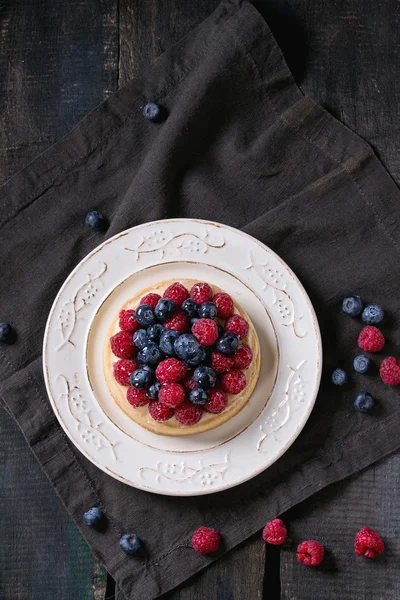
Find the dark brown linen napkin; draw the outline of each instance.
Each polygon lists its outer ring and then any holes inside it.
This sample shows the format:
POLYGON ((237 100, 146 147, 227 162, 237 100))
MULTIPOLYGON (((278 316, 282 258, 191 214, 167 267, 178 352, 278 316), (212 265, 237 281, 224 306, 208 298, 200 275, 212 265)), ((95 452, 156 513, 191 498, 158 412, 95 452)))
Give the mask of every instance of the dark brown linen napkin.
POLYGON ((190 35, 156 61, 155 65, 91 113, 64 139, 10 180, 1 190, 1 319, 12 323, 19 335, 15 344, 1 347, 0 386, 2 402, 18 423, 28 443, 94 552, 113 576, 124 598, 154 599, 209 564, 212 559, 195 553, 190 546, 191 533, 202 524, 214 526, 222 533, 226 551, 259 530, 264 523, 325 486, 355 472, 400 447, 400 416, 397 390, 384 386, 377 376, 357 376, 344 392, 329 384, 329 370, 338 364, 351 365, 361 324, 340 313, 340 299, 351 291, 383 305, 389 314, 383 328, 388 340, 383 355, 395 353, 400 284, 395 277, 399 256, 400 193, 368 145, 298 90, 271 33, 258 12, 248 2, 225 2, 190 35), (146 221, 176 216, 213 219, 243 229, 274 249, 296 271, 313 300, 322 329, 326 369, 316 406, 304 431, 285 455, 263 474, 241 486, 215 495, 196 498, 176 498, 154 495, 125 486, 96 468, 75 450, 60 428, 47 398, 42 375, 41 356, 43 333, 50 306, 62 282, 79 260, 105 239, 129 227, 146 221), (118 548, 119 537, 126 531, 135 531, 145 540, 150 556, 142 561, 128 556, 118 548), (102 505, 108 517, 108 529, 101 533, 82 525, 82 513, 93 505, 102 505), (367 389, 378 398, 378 410, 371 416, 355 412, 351 401, 357 390, 367 389), (111 222, 106 234, 94 234, 84 226, 85 215, 92 207, 103 211, 111 222), (143 119, 142 106, 151 99, 167 108, 168 118, 158 125, 143 119))

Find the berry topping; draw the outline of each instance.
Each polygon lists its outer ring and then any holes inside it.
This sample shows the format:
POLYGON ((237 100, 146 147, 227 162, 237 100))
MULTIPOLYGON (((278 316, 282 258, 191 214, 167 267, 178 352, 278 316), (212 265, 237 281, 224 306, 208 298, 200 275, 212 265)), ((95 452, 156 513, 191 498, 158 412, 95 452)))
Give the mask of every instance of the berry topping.
POLYGON ((0 342, 5 343, 6 343, 11 340, 10 339, 12 330, 11 326, 7 323, 2 322, 1 324, 0 322, 0 342))
POLYGON ((189 326, 189 320, 187 315, 183 312, 178 311, 172 318, 164 322, 165 329, 170 330, 175 330, 180 333, 184 333, 188 330, 189 326))
POLYGON ((189 372, 183 381, 183 384, 186 389, 193 390, 197 388, 198 386, 193 377, 190 372, 189 372))
POLYGON ((184 378, 186 374, 187 370, 186 364, 174 358, 167 358, 159 363, 156 369, 156 376, 159 381, 163 383, 170 383, 177 382, 184 378))
POLYGON ((212 288, 209 284, 202 282, 193 285, 190 291, 190 295, 191 299, 195 301, 199 305, 212 300, 213 294, 212 288))
POLYGON ((137 368, 136 362, 131 359, 121 359, 113 364, 113 373, 114 377, 118 384, 125 386, 130 386, 130 376, 137 368))
POLYGON ((394 357, 388 357, 383 360, 380 366, 380 377, 384 383, 392 386, 400 384, 400 362, 394 357))
POLYGON ((139 323, 135 320, 135 311, 130 309, 126 310, 121 310, 119 314, 119 326, 121 330, 128 331, 132 333, 136 332, 140 327, 139 323))
POLYGON ((366 413, 370 411, 373 407, 375 402, 373 396, 367 392, 360 392, 356 397, 354 401, 354 405, 357 410, 361 412, 366 413))
POLYGON ((264 528, 262 534, 264 541, 270 544, 274 545, 278 545, 282 544, 286 541, 287 537, 287 530, 285 525, 282 520, 277 518, 267 523, 264 528))
POLYGON ((180 306, 189 296, 187 289, 179 282, 175 282, 175 283, 169 286, 164 292, 163 297, 175 301, 176 306, 180 306))
POLYGON ((86 525, 91 526, 95 526, 99 524, 102 520, 103 518, 103 513, 101 509, 97 507, 93 507, 86 511, 83 515, 83 520, 86 525))
POLYGON ((342 310, 347 314, 353 317, 360 315, 363 309, 363 302, 359 296, 351 296, 344 299, 342 305, 342 310))
POLYGON ((158 398, 159 392, 161 388, 161 382, 157 381, 151 385, 150 386, 147 391, 147 393, 148 397, 152 400, 157 400, 158 398))
POLYGON ((159 393, 159 400, 163 405, 171 408, 175 408, 184 401, 185 397, 185 390, 180 384, 176 383, 166 383, 163 384, 159 393))
POLYGON ((219 548, 221 539, 219 533, 214 529, 205 527, 201 527, 195 531, 192 537, 192 545, 194 550, 202 554, 208 554, 214 552, 219 548))
POLYGON ((146 327, 153 324, 156 318, 154 312, 153 308, 149 305, 144 304, 140 305, 136 308, 135 315, 136 320, 141 326, 146 327))
POLYGON ((174 342, 179 338, 180 334, 177 330, 164 330, 161 334, 159 344, 160 348, 164 354, 168 356, 172 356, 175 354, 174 347, 174 342))
POLYGON ((380 305, 376 304, 368 304, 364 309, 362 313, 362 321, 368 325, 378 324, 383 320, 384 316, 384 311, 380 305))
POLYGON ((217 309, 216 305, 212 302, 205 302, 198 307, 198 315, 200 318, 215 319, 217 315, 217 309))
POLYGON ((234 366, 235 362, 233 357, 227 356, 218 352, 213 352, 211 355, 210 366, 218 373, 223 373, 228 371, 234 366))
POLYGON ((231 354, 238 349, 240 342, 238 335, 234 333, 226 333, 216 342, 216 349, 220 352, 224 354, 231 354))
POLYGON ((195 369, 193 377, 195 381, 199 387, 208 389, 214 387, 216 382, 216 375, 215 371, 211 368, 206 366, 200 366, 195 369))
POLYGON ((167 298, 163 298, 159 300, 155 309, 155 315, 159 321, 163 322, 171 318, 175 314, 176 310, 176 305, 174 301, 167 298))
POLYGON ((121 331, 113 335, 110 339, 111 351, 116 357, 126 359, 131 359, 135 357, 136 350, 133 344, 132 337, 131 333, 127 331, 121 331))
POLYGON ((150 340, 147 334, 147 330, 145 329, 140 329, 134 333, 133 338, 133 342, 137 348, 141 350, 148 344, 150 340))
POLYGON ((220 292, 214 295, 213 300, 217 308, 217 316, 221 319, 227 319, 234 314, 234 306, 233 301, 230 295, 224 292, 220 292))
POLYGON ((370 528, 365 526, 362 530, 357 533, 355 539, 354 544, 354 548, 355 552, 358 556, 362 556, 368 558, 375 558, 379 554, 384 553, 384 543, 380 535, 370 528))
POLYGON ((235 368, 244 370, 248 368, 252 361, 253 355, 251 348, 246 344, 244 344, 234 352, 232 357, 234 361, 235 368))
POLYGON ((324 554, 324 546, 317 541, 312 540, 310 541, 305 541, 299 544, 297 548, 297 560, 303 564, 307 566, 316 566, 322 562, 324 554))
POLYGON ((229 317, 225 324, 225 330, 229 333, 234 333, 239 336, 240 339, 242 339, 248 334, 249 326, 247 322, 242 316, 238 315, 234 315, 229 317))
POLYGON ((143 547, 143 542, 140 537, 135 534, 131 533, 127 533, 122 536, 119 543, 121 549, 128 554, 135 555, 139 554, 143 547))
POLYGON ((204 406, 204 410, 209 413, 215 414, 219 414, 224 411, 228 403, 228 399, 225 393, 221 390, 210 390, 208 393, 208 401, 204 406))
POLYGON ((161 334, 164 330, 164 328, 161 324, 157 323, 154 324, 148 327, 147 331, 147 335, 150 340, 154 342, 158 342, 160 338, 161 334))
POLYGON ((158 363, 161 359, 161 352, 159 346, 153 342, 149 342, 144 348, 137 353, 136 359, 138 363, 143 364, 154 365, 158 363))
POLYGON ((141 305, 145 304, 150 306, 154 309, 156 308, 157 304, 161 297, 159 294, 155 293, 149 293, 142 297, 140 301, 140 305, 141 305))
POLYGON ((337 368, 332 372, 331 379, 333 384, 335 385, 342 386, 346 384, 348 378, 347 374, 343 369, 337 368))
POLYGON ((152 383, 153 377, 151 372, 145 368, 141 368, 136 370, 131 374, 130 381, 131 385, 135 388, 139 390, 146 388, 152 383))
POLYGON ((353 366, 355 371, 362 374, 367 373, 370 367, 370 359, 361 353, 360 355, 356 356, 353 362, 353 366))
POLYGON ((144 389, 137 389, 133 387, 129 387, 126 394, 127 400, 132 407, 137 408, 148 404, 149 398, 146 393, 144 389))
POLYGON ((235 394, 239 394, 245 388, 246 384, 246 376, 242 371, 234 370, 227 373, 224 373, 221 378, 221 385, 223 389, 226 393, 235 394))
POLYGON ((188 426, 196 424, 201 419, 202 415, 202 408, 186 400, 175 409, 175 417, 180 424, 188 426))
POLYGON ((181 307, 182 311, 186 313, 188 317, 193 318, 197 316, 198 312, 198 305, 191 298, 187 298, 182 304, 181 307))
POLYGON ((196 388, 192 390, 191 390, 189 395, 189 399, 193 404, 201 406, 205 404, 208 400, 208 396, 206 391, 201 388, 196 388))
POLYGON ((182 334, 174 343, 174 349, 176 356, 182 360, 187 363, 190 361, 201 360, 204 354, 203 350, 198 340, 191 334, 182 334))
POLYGON ((373 326, 367 326, 362 329, 359 335, 358 341, 358 345, 362 350, 370 352, 376 352, 381 351, 385 344, 385 338, 380 330, 373 326))
POLYGON ((107 220, 102 213, 98 211, 93 210, 88 212, 85 218, 85 223, 88 227, 97 232, 102 232, 106 230, 108 226, 107 220))
POLYGON ((154 402, 150 402, 148 410, 150 415, 155 421, 162 422, 170 419, 174 414, 174 410, 171 408, 161 403, 161 402, 156 401, 154 402))
POLYGON ((210 346, 214 344, 218 338, 218 328, 216 323, 211 319, 206 318, 202 318, 196 321, 192 327, 192 332, 199 342, 204 346, 210 346))

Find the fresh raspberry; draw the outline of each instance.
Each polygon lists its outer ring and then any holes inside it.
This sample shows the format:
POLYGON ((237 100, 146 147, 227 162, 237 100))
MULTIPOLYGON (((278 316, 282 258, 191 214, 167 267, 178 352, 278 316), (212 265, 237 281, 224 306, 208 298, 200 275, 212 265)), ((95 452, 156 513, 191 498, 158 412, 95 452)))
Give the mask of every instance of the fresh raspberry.
POLYGON ((185 287, 179 282, 175 282, 166 289, 163 294, 163 297, 175 301, 176 306, 180 306, 189 296, 189 293, 185 287))
POLYGON ((242 369, 244 370, 248 368, 252 361, 253 355, 251 348, 246 344, 244 344, 234 352, 233 355, 234 364, 237 369, 242 369))
POLYGON ((134 358, 136 350, 135 346, 133 344, 132 336, 131 332, 127 331, 121 331, 113 335, 110 339, 110 343, 112 352, 116 357, 124 359, 130 359, 134 358))
POLYGON ((355 552, 358 556, 362 556, 368 558, 373 558, 380 554, 384 552, 384 543, 380 535, 370 528, 365 526, 362 530, 357 533, 355 539, 354 544, 354 548, 355 552))
POLYGON ((193 324, 192 329, 193 334, 202 345, 206 346, 210 346, 214 344, 218 338, 218 327, 216 323, 211 319, 202 318, 198 320, 193 324))
POLYGON ((286 541, 287 537, 287 530, 285 525, 282 520, 277 518, 271 521, 266 524, 263 530, 262 536, 265 542, 274 545, 278 545, 282 544, 286 541))
POLYGON ((212 288, 208 283, 200 282, 193 285, 190 291, 190 296, 194 302, 199 305, 212 300, 213 294, 212 288))
POLYGON ((203 409, 207 412, 213 414, 219 414, 224 411, 228 403, 228 399, 225 393, 222 390, 215 389, 208 391, 208 401, 203 405, 203 409))
POLYGON ((198 386, 193 377, 193 374, 189 372, 183 381, 183 383, 184 387, 189 390, 193 390, 197 388, 198 386))
POLYGON ((188 331, 189 325, 189 318, 183 311, 177 311, 174 316, 163 323, 165 329, 178 331, 180 333, 184 333, 188 331))
POLYGON ((159 401, 167 407, 174 408, 183 402, 185 398, 185 390, 180 384, 176 383, 167 383, 163 384, 159 393, 159 401))
POLYGON ((227 319, 234 314, 234 306, 233 301, 230 295, 224 292, 220 292, 215 294, 212 301, 216 304, 218 313, 217 312, 217 316, 221 319, 227 319))
POLYGON ((307 566, 316 566, 322 562, 324 554, 324 546, 317 541, 311 540, 309 541, 305 541, 299 544, 297 548, 297 560, 303 564, 307 566))
POLYGON ((184 378, 186 374, 187 370, 185 363, 174 358, 167 358, 159 363, 156 369, 156 376, 159 381, 163 383, 170 383, 177 382, 184 378))
POLYGON ((130 386, 130 377, 131 373, 137 369, 136 361, 127 359, 121 359, 113 364, 113 374, 115 379, 120 385, 125 386, 130 386))
POLYGON ((171 418, 174 414, 174 410, 172 408, 168 407, 157 401, 149 402, 148 410, 151 417, 156 421, 162 422, 167 420, 171 418))
POLYGON ((219 533, 214 529, 205 527, 201 527, 195 531, 192 537, 192 545, 194 549, 198 552, 202 554, 208 554, 214 552, 219 548, 221 539, 219 533))
POLYGON ((132 406, 136 408, 148 404, 150 399, 147 395, 145 390, 141 389, 137 389, 132 386, 128 388, 126 395, 128 401, 132 406))
POLYGON ((149 293, 142 297, 140 301, 140 305, 141 305, 145 304, 150 306, 154 309, 155 309, 158 302, 161 298, 160 294, 154 293, 149 293))
POLYGON ((394 357, 388 357, 383 360, 380 366, 380 376, 383 382, 387 384, 392 386, 400 384, 400 362, 394 357))
POLYGON ((218 352, 213 352, 211 355, 210 366, 218 373, 223 373, 229 371, 234 365, 234 359, 231 357, 218 352))
POLYGON ((121 330, 128 331, 132 333, 132 334, 140 328, 140 324, 136 321, 135 316, 135 310, 127 309, 129 310, 121 310, 119 314, 119 326, 121 330))
POLYGON ((230 333, 234 333, 238 335, 241 340, 248 334, 249 326, 247 322, 242 316, 235 314, 228 319, 225 324, 225 330, 230 333))
POLYGON ((226 393, 235 394, 239 394, 246 386, 247 381, 245 374, 241 371, 237 370, 233 370, 229 372, 222 375, 221 380, 221 384, 222 388, 226 393))
POLYGON ((179 423, 187 426, 196 424, 200 420, 202 416, 202 408, 191 403, 190 401, 186 400, 175 409, 175 416, 179 423))
POLYGON ((370 352, 376 352, 381 351, 385 344, 385 338, 380 330, 373 326, 365 326, 361 331, 358 338, 358 345, 362 350, 370 352))

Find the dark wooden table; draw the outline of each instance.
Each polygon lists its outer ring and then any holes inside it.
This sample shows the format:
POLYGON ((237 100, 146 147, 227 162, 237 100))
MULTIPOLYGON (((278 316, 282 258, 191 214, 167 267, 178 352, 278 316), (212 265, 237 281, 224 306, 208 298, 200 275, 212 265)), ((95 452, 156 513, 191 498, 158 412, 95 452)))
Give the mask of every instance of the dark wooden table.
MULTIPOLYGON (((212 12, 219 0, 4 0, 0 5, 0 181, 5 180, 64 135, 89 111, 129 80, 142 68, 212 12)), ((285 515, 295 541, 314 538, 324 541, 328 555, 325 570, 307 569, 297 564, 292 551, 267 548, 258 535, 167 596, 168 600, 218 600, 255 599, 315 600, 340 598, 344 600, 400 598, 400 454, 395 454, 351 479, 330 487, 285 515), (373 564, 355 557, 352 548, 354 532, 368 524, 384 534, 388 549, 382 560, 373 564)), ((273 29, 299 86, 370 143, 396 181, 400 182, 400 27, 400 2, 392 0, 377 3, 370 0, 266 0, 255 3, 273 29)), ((0 598, 7 600, 104 600, 119 596, 103 568, 96 562, 35 461, 14 422, 1 411, 0 561, 0 598)))

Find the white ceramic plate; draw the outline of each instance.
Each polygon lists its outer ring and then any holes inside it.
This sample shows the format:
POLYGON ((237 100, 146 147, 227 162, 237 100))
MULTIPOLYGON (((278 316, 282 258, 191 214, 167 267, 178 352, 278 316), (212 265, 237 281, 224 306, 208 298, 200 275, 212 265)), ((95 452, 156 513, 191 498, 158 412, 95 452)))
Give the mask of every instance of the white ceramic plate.
POLYGON ((319 386, 322 360, 320 334, 315 314, 307 294, 291 270, 276 254, 255 239, 237 230, 220 224, 197 220, 175 219, 144 224, 116 235, 89 254, 68 277, 57 296, 50 313, 45 333, 43 356, 45 381, 51 404, 65 432, 81 452, 99 468, 119 480, 135 487, 160 494, 185 496, 213 493, 239 484, 257 475, 280 457, 300 433, 313 407, 319 386), (254 393, 243 410, 226 424, 206 433, 178 438, 154 435, 130 420, 113 401, 108 391, 102 370, 102 351, 109 326, 120 306, 138 291, 159 280, 190 278, 209 281, 233 295, 250 315, 260 338, 262 361, 261 374, 254 393))

